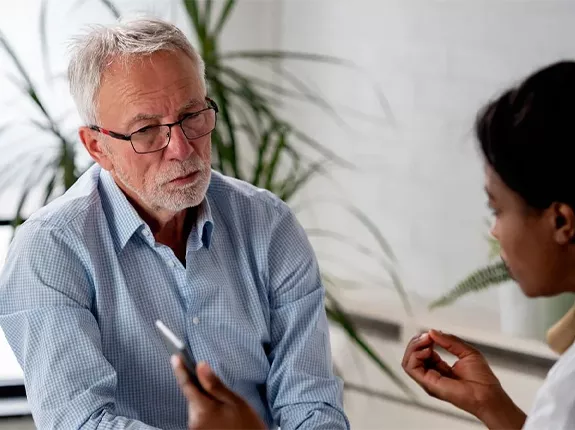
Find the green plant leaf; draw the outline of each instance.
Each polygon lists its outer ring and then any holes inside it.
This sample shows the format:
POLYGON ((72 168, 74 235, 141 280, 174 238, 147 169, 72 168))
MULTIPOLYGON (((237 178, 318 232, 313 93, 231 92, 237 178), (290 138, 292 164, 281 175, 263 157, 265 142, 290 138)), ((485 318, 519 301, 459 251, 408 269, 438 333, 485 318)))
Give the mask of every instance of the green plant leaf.
POLYGON ((4 49, 14 63, 24 82, 24 86, 19 86, 22 91, 29 96, 29 97, 40 110, 49 123, 54 132, 58 134, 57 125, 48 112, 48 111, 43 103, 39 98, 37 90, 30 77, 19 58, 1 31, 0 32, 0 44, 4 49))
POLYGON ((16 215, 13 219, 12 221, 13 235, 14 235, 16 228, 23 223, 24 219, 22 216, 22 210, 30 192, 30 188, 26 188, 21 195, 21 196, 18 202, 16 210, 16 215))
POLYGON ((56 184, 58 172, 55 168, 51 174, 51 176, 46 185, 44 192, 43 205, 45 205, 49 202, 51 198, 56 184))
POLYGON ((66 189, 70 188, 78 179, 75 162, 75 152, 74 145, 69 142, 62 140, 61 145, 61 152, 60 156, 59 165, 63 172, 63 178, 65 190, 66 189))
POLYGON ((218 81, 213 81, 215 93, 219 102, 219 109, 221 116, 221 121, 218 121, 218 125, 226 130, 229 141, 229 145, 227 145, 228 151, 227 161, 231 166, 233 172, 233 176, 239 179, 243 179, 240 173, 237 152, 237 144, 235 124, 229 110, 230 105, 227 93, 227 88, 218 81))
POLYGON ((302 95, 304 99, 323 110, 328 116, 332 117, 338 125, 345 125, 345 121, 331 104, 323 97, 313 90, 311 88, 307 83, 294 74, 288 71, 287 68, 280 66, 275 66, 279 68, 279 72, 283 79, 289 83, 302 95))
POLYGON ((29 171, 26 178, 23 188, 22 193, 18 202, 16 210, 16 214, 12 221, 12 226, 15 233, 15 230, 24 220, 22 213, 23 208, 26 203, 31 192, 48 170, 48 166, 50 162, 34 166, 34 169, 29 171))
POLYGON ((209 35, 209 31, 211 20, 212 11, 213 5, 213 0, 204 0, 204 7, 203 11, 204 21, 206 29, 206 34, 209 35))
MULTIPOLYGON (((353 340, 357 347, 373 360, 373 361, 405 394, 413 400, 417 398, 413 392, 401 378, 388 366, 359 333, 352 321, 346 314, 335 298, 326 290, 326 297, 329 302, 326 306, 326 312, 329 318, 336 323, 347 333, 351 340, 353 340)), ((328 277, 323 276, 327 284, 331 283, 328 277)))
MULTIPOLYGON (((397 260, 388 241, 386 240, 381 231, 377 226, 365 213, 355 206, 349 205, 345 205, 347 211, 351 213, 370 233, 373 236, 387 258, 391 260, 392 264, 397 264, 397 260)), ((394 284, 402 302, 404 307, 409 314, 413 316, 413 312, 408 297, 407 293, 394 269, 390 273, 393 279, 394 284)))
POLYGON ((51 82, 50 75, 50 60, 48 39, 47 26, 47 10, 48 0, 41 0, 40 19, 40 36, 42 59, 44 74, 47 82, 51 82))
POLYGON ((339 156, 334 152, 332 150, 328 149, 318 141, 302 131, 297 129, 292 129, 292 134, 308 146, 317 151, 321 155, 325 158, 330 160, 339 166, 343 168, 350 169, 355 169, 354 164, 344 159, 339 156))
POLYGON ((235 0, 227 0, 225 4, 222 9, 222 11, 215 25, 214 29, 211 33, 212 37, 216 38, 216 37, 220 36, 221 31, 231 15, 236 3, 235 0))
POLYGON ((494 259, 499 257, 500 255, 500 245, 497 239, 493 238, 492 236, 488 236, 487 239, 490 249, 488 258, 491 260, 495 260, 494 259))
MULTIPOLYGON (((336 108, 323 97, 315 91, 304 81, 294 74, 290 72, 284 67, 274 64, 279 70, 279 74, 294 88, 293 90, 258 77, 249 75, 245 73, 241 73, 230 67, 219 65, 220 71, 245 84, 249 84, 252 88, 263 89, 275 95, 281 95, 296 100, 305 101, 319 108, 335 121, 337 125, 345 128, 349 128, 344 118, 338 112, 336 108)), ((369 117, 356 110, 347 108, 354 114, 360 116, 364 119, 369 117)), ((383 121, 379 117, 377 121, 383 121)))
POLYGON ((297 192, 302 189, 304 185, 316 175, 321 174, 326 174, 325 165, 329 162, 323 159, 313 163, 302 173, 298 175, 290 176, 284 183, 279 190, 280 198, 285 201, 290 201, 297 192))
POLYGON ((286 129, 282 124, 278 124, 275 135, 276 139, 276 144, 274 149, 270 158, 271 158, 266 171, 265 188, 269 189, 273 189, 273 182, 278 169, 277 168, 281 155, 285 152, 286 140, 286 133, 290 133, 286 129))
POLYGON ((497 285, 511 279, 506 267, 502 260, 479 269, 475 271, 468 276, 447 293, 431 303, 428 308, 433 309, 449 305, 468 293, 481 291, 493 285, 497 285))
POLYGON ((306 233, 311 237, 320 237, 332 239, 344 244, 352 249, 354 249, 361 254, 366 256, 379 264, 383 269, 385 273, 389 276, 394 288, 399 295, 403 306, 407 314, 412 316, 413 312, 407 293, 400 279, 392 262, 388 261, 388 257, 384 253, 385 259, 378 253, 354 239, 340 233, 320 228, 307 228, 306 233))
POLYGON ((216 128, 212 133, 211 139, 212 141, 212 153, 214 153, 215 157, 212 157, 212 164, 215 165, 216 170, 220 171, 221 173, 226 174, 224 163, 223 163, 225 158, 224 154, 225 150, 224 145, 219 130, 216 128))
POLYGON ((338 269, 343 268, 345 272, 350 274, 343 278, 339 278, 330 272, 330 276, 338 288, 359 287, 371 286, 380 287, 386 283, 387 279, 382 276, 377 276, 371 273, 366 272, 363 268, 358 266, 348 259, 346 255, 326 252, 322 250, 317 250, 315 253, 317 258, 325 268, 326 263, 333 263, 338 269))
POLYGON ((8 162, 0 166, 0 190, 4 190, 9 186, 13 185, 17 178, 22 176, 22 172, 25 171, 34 169, 44 158, 44 154, 26 153, 18 155, 18 161, 8 162))
POLYGON ((273 130, 266 130, 261 134, 256 163, 251 183, 257 186, 261 186, 261 177, 265 170, 265 154, 269 146, 271 139, 270 135, 273 130))
POLYGON ((108 0, 99 0, 105 7, 108 11, 110 11, 113 16, 117 19, 121 18, 121 14, 119 10, 112 1, 108 0))
POLYGON ((259 61, 264 60, 270 61, 275 60, 285 60, 287 59, 328 64, 346 67, 354 69, 358 69, 354 62, 348 60, 333 56, 294 51, 278 50, 260 50, 256 51, 242 50, 237 50, 232 52, 222 53, 221 56, 222 59, 243 59, 259 61))
POLYGON ((12 47, 7 40, 2 32, 0 30, 0 44, 14 63, 19 73, 25 81, 27 87, 34 87, 34 86, 29 76, 19 58, 16 54, 12 47))
POLYGON ((197 0, 184 0, 184 5, 192 21, 193 26, 195 30, 201 45, 206 39, 207 35, 205 23, 202 16, 200 14, 199 6, 197 0))

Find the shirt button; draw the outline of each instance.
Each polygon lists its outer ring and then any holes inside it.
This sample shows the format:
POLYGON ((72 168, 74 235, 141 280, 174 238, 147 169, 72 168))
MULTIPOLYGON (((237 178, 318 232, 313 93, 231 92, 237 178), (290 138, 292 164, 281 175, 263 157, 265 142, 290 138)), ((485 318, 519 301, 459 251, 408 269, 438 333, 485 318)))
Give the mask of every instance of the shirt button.
POLYGON ((192 321, 195 325, 199 324, 199 319, 196 315, 196 317, 193 317, 192 321))
POLYGON ((175 264, 173 260, 169 260, 167 264, 168 264, 168 266, 172 268, 175 267, 175 264))
POLYGON ((147 237, 151 235, 150 234, 149 230, 145 229, 143 231, 143 235, 147 237))

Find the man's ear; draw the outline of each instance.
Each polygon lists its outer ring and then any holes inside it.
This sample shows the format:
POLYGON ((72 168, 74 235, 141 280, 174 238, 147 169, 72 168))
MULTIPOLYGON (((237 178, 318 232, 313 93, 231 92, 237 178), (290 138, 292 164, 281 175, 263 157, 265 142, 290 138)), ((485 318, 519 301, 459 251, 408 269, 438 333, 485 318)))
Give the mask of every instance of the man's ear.
POLYGON ((554 234, 555 240, 558 244, 563 245, 575 242, 575 213, 572 207, 564 203, 553 203, 551 208, 554 216, 554 227, 555 231, 554 234))
POLYGON ((103 146, 104 144, 103 140, 105 137, 101 136, 98 132, 89 128, 89 127, 84 126, 79 128, 79 136, 81 141, 93 160, 97 163, 104 169, 110 171, 113 166, 107 152, 103 146))

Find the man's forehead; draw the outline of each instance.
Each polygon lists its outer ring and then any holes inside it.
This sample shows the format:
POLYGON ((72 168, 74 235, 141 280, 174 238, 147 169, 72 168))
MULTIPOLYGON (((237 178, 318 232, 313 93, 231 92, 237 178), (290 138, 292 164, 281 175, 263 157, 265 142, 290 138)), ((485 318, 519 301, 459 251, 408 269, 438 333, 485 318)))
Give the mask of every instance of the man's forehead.
MULTIPOLYGON (((140 108, 134 112, 126 121, 126 126, 129 127, 133 125, 139 121, 146 120, 159 120, 165 116, 166 114, 158 111, 153 107, 148 108, 150 109, 140 108)), ((194 98, 184 103, 174 112, 170 112, 170 115, 174 113, 177 114, 181 114, 195 109, 199 110, 204 106, 205 102, 199 99, 194 98)))
POLYGON ((168 57, 160 55, 159 59, 168 59, 174 63, 165 66, 148 64, 147 60, 152 61, 152 58, 131 59, 127 64, 122 64, 121 58, 111 63, 109 68, 103 73, 99 97, 99 109, 109 112, 117 127, 132 127, 140 120, 165 118, 200 109, 205 108, 205 89, 200 79, 196 76, 195 67, 190 67, 189 62, 172 55, 168 57))
POLYGON ((178 87, 193 87, 205 92, 205 82, 197 72, 197 66, 186 56, 178 56, 173 52, 158 51, 150 55, 132 55, 120 56, 110 59, 106 68, 101 72, 100 89, 107 86, 116 92, 136 93, 140 95, 158 92, 169 86, 171 91, 177 91, 178 87))

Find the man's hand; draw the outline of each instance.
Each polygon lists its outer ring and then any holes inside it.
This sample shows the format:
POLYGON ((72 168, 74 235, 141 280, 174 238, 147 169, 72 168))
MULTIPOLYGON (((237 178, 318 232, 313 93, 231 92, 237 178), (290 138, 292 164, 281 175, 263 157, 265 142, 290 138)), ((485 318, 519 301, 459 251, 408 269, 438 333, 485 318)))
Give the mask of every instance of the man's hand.
POLYGON ((499 381, 492 371, 481 353, 457 337, 433 330, 411 340, 406 349, 402 364, 406 373, 413 379, 431 396, 448 402, 474 415, 490 428, 521 428, 524 423, 526 416, 513 402, 504 391, 499 381), (433 348, 438 345, 457 357, 458 359, 453 366, 448 365, 433 348))
POLYGON ((192 383, 180 356, 172 356, 172 365, 179 385, 188 402, 188 430, 218 429, 255 430, 266 429, 265 425, 254 410, 241 398, 227 388, 217 377, 206 363, 202 362, 198 363, 196 370, 201 385, 211 398, 201 393, 192 383))

